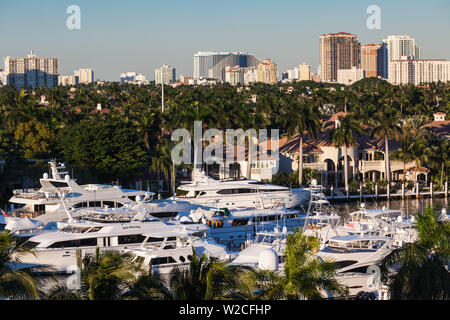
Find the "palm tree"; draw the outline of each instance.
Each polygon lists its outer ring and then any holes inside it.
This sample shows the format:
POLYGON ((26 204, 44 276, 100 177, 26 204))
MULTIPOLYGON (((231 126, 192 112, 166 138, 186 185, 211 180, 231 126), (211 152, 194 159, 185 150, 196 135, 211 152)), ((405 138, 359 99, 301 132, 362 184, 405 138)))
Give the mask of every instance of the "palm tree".
POLYGON ((116 251, 108 251, 101 253, 97 247, 95 254, 88 254, 83 258, 80 276, 81 282, 81 291, 83 296, 88 300, 115 300, 119 298, 126 284, 134 279, 137 268, 128 256, 123 255, 116 251))
POLYGON ((305 135, 309 135, 311 138, 316 139, 321 127, 319 118, 318 109, 310 103, 302 100, 299 104, 298 102, 292 104, 289 108, 287 112, 282 115, 281 121, 286 129, 289 136, 293 136, 298 132, 299 157, 298 161, 299 174, 298 178, 300 187, 303 183, 303 141, 305 135))
POLYGON ((373 116, 369 123, 372 128, 372 134, 377 138, 384 140, 385 148, 385 178, 390 185, 391 180, 391 176, 389 154, 389 139, 392 139, 398 136, 400 129, 397 111, 395 109, 391 108, 386 105, 383 105, 379 112, 373 116))
POLYGON ((127 285, 127 290, 122 296, 123 299, 130 300, 169 300, 172 296, 170 292, 165 285, 159 274, 146 271, 148 272, 143 272, 134 280, 127 285))
POLYGON ((285 262, 284 275, 281 276, 275 272, 263 270, 254 272, 254 277, 258 293, 256 297, 262 299, 321 299, 324 292, 330 293, 334 295, 346 295, 347 291, 336 281, 335 276, 338 267, 334 262, 321 260, 314 255, 319 249, 320 244, 317 238, 304 236, 301 229, 288 237, 285 252, 285 262))
POLYGON ((425 137, 428 132, 426 125, 425 127, 426 121, 423 117, 414 116, 405 118, 399 131, 396 138, 401 144, 401 149, 397 150, 393 150, 391 153, 393 157, 403 162, 403 177, 405 180, 406 174, 406 163, 415 159, 416 167, 419 167, 420 163, 419 159, 422 157, 425 141, 425 137))
POLYGON ((224 263, 213 259, 209 260, 205 255, 198 257, 193 249, 189 268, 184 270, 176 267, 170 272, 170 287, 173 299, 178 300, 211 300, 231 298, 235 296, 238 290, 241 286, 242 274, 247 268, 236 266, 228 266, 224 263))
POLYGON ((428 206, 423 214, 416 214, 415 216, 418 233, 418 239, 413 243, 409 243, 402 247, 394 250, 380 262, 380 267, 382 274, 382 279, 388 286, 391 299, 426 300, 448 300, 450 297, 450 275, 444 266, 448 265, 450 254, 450 244, 448 240, 450 237, 450 222, 439 220, 439 215, 428 206))
POLYGON ((443 189, 444 178, 447 179, 447 172, 450 167, 450 157, 449 159, 450 151, 450 140, 442 139, 435 135, 430 135, 426 148, 424 148, 423 152, 425 161, 431 165, 440 170, 440 185, 443 189))
POLYGON ((16 247, 13 237, 6 231, 1 233, 0 234, 0 297, 11 299, 39 299, 39 292, 37 288, 37 282, 26 269, 18 270, 16 266, 20 261, 20 253, 26 250, 22 247, 16 247))
POLYGON ((338 120, 339 122, 338 126, 334 130, 330 131, 330 136, 335 146, 344 148, 344 171, 345 191, 348 192, 348 153, 347 148, 356 144, 356 139, 355 134, 360 134, 362 131, 360 124, 350 115, 344 116, 339 116, 338 120))

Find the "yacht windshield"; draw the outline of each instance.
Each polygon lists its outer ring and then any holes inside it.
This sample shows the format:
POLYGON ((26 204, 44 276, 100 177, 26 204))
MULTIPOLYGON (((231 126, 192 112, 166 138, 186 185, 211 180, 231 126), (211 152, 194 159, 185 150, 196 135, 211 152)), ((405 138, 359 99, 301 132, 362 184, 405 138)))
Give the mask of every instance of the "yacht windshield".
POLYGON ((60 229, 60 231, 70 233, 84 233, 88 231, 92 227, 88 227, 70 226, 71 225, 64 227, 60 229))

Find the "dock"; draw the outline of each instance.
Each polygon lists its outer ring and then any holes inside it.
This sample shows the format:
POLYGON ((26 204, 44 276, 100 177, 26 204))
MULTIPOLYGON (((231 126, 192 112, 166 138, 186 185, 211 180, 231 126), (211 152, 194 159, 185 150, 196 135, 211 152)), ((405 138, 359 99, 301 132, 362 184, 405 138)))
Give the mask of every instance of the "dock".
POLYGON ((438 197, 448 198, 449 191, 448 186, 448 182, 445 182, 445 186, 443 191, 437 191, 433 190, 432 182, 430 186, 425 188, 420 189, 419 184, 416 184, 413 191, 406 191, 404 184, 401 189, 396 192, 390 192, 390 188, 388 184, 386 193, 377 193, 378 187, 376 186, 374 194, 365 194, 363 185, 360 188, 360 194, 351 194, 347 191, 347 195, 335 195, 332 188, 331 191, 331 195, 326 196, 327 200, 332 201, 347 201, 367 199, 380 200, 393 200, 397 199, 401 200, 406 199, 433 198, 435 197, 440 198, 438 197))

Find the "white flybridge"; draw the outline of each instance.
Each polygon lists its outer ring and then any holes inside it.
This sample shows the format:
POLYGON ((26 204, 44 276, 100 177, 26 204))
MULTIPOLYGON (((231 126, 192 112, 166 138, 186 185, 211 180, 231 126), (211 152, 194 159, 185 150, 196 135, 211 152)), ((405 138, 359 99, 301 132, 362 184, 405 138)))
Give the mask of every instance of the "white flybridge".
POLYGON ((336 229, 342 219, 336 212, 327 199, 323 191, 323 186, 318 185, 316 180, 312 180, 310 188, 311 195, 303 229, 303 233, 304 235, 317 237, 323 245, 330 237, 338 236, 339 235, 336 229))
POLYGON ((168 200, 153 200, 154 193, 152 192, 130 189, 124 189, 119 186, 99 184, 93 184, 79 185, 76 180, 70 177, 67 169, 64 163, 57 164, 55 161, 50 161, 50 174, 44 173, 43 178, 40 179, 41 189, 15 190, 13 196, 9 201, 12 210, 7 214, 11 217, 24 218, 26 217, 38 220, 45 224, 49 222, 62 220, 67 217, 62 206, 58 193, 63 193, 68 208, 104 207, 119 208, 126 205, 131 206, 135 205, 144 206, 150 211, 148 212, 156 217, 170 217, 175 216, 178 212, 194 208, 195 206, 188 202, 168 200))
POLYGON ((276 205, 282 205, 288 208, 296 208, 309 199, 309 191, 301 188, 295 189, 291 189, 287 187, 267 184, 257 180, 248 179, 234 180, 215 180, 209 177, 198 169, 194 169, 192 181, 181 185, 177 190, 176 200, 184 200, 194 204, 209 206, 218 208, 225 207, 230 209, 241 208, 270 208, 276 205))

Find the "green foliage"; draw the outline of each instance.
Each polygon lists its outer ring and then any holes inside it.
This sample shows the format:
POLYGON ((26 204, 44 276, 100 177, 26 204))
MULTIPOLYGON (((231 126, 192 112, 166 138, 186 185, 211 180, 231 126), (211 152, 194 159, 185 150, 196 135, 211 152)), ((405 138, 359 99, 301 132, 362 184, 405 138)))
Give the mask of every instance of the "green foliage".
POLYGON ((77 124, 66 128, 61 131, 57 137, 59 149, 62 158, 66 160, 70 164, 78 167, 91 169, 96 172, 101 176, 110 178, 125 177, 135 174, 141 168, 148 164, 148 159, 145 147, 140 141, 136 131, 132 128, 130 124, 116 120, 84 120, 77 124))
POLYGON ((19 247, 17 247, 14 238, 6 231, 0 233, 0 298, 19 299, 39 299, 39 293, 37 287, 37 282, 27 269, 18 270, 13 266, 20 261, 20 253, 24 251, 19 247))
POLYGON ((450 275, 444 266, 448 264, 450 256, 450 223, 440 220, 438 214, 432 208, 428 206, 423 214, 416 214, 415 216, 418 233, 418 239, 413 243, 409 243, 402 247, 394 250, 380 262, 380 266, 382 273, 382 277, 389 287, 389 292, 392 299, 423 300, 448 300, 450 297, 450 275))
POLYGON ((256 285, 260 292, 258 295, 260 299, 322 299, 325 291, 329 292, 336 295, 341 295, 345 296, 347 292, 334 278, 337 270, 337 266, 334 262, 328 261, 324 261, 313 255, 319 250, 320 244, 317 238, 304 236, 300 230, 288 236, 285 252, 285 262, 284 275, 280 275, 274 272, 266 271, 256 271, 254 277, 256 285))

